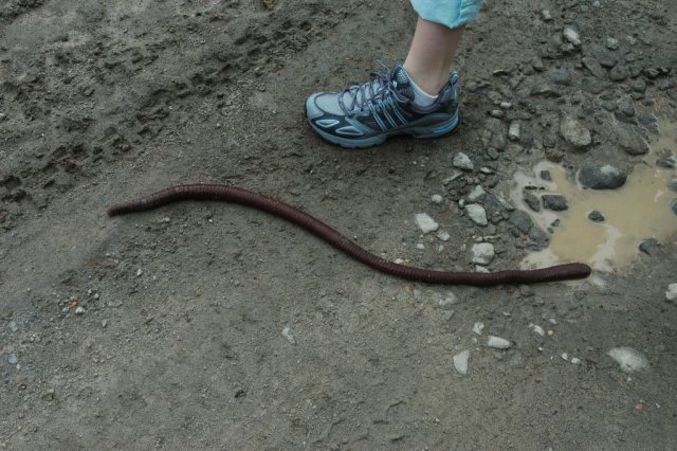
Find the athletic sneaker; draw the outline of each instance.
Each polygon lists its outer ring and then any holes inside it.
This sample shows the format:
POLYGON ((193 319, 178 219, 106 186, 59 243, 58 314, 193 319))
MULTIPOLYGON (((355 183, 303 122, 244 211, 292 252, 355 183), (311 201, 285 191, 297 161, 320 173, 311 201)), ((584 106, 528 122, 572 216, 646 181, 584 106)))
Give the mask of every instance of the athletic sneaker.
POLYGON ((306 102, 306 116, 311 127, 324 139, 334 144, 349 148, 363 148, 381 144, 389 137, 397 135, 410 135, 417 138, 435 138, 451 132, 460 124, 457 88, 459 77, 457 73, 453 72, 433 103, 425 108, 414 103, 415 96, 413 84, 402 65, 398 65, 393 70, 385 69, 382 73, 372 73, 373 79, 361 85, 350 86, 341 92, 322 92, 311 95, 306 102))

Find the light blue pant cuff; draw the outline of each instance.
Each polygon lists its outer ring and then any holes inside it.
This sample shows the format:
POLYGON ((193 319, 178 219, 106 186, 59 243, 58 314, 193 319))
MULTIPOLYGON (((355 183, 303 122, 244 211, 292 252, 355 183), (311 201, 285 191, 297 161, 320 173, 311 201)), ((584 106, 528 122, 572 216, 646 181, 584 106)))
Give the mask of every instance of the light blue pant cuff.
POLYGON ((441 24, 449 28, 457 28, 462 26, 473 20, 479 13, 483 0, 410 0, 413 7, 421 18, 433 22, 441 24))

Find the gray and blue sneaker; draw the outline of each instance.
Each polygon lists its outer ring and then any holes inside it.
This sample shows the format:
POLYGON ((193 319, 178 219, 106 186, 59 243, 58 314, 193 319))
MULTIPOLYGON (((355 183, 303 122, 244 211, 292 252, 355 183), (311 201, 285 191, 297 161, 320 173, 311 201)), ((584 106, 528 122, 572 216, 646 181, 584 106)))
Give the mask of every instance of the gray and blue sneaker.
POLYGON ((311 127, 324 139, 334 144, 349 148, 363 148, 381 144, 391 136, 408 135, 418 138, 433 138, 442 136, 456 129, 460 122, 458 98, 458 74, 454 71, 450 76, 449 80, 441 89, 435 102, 427 107, 420 107, 413 102, 414 91, 407 73, 402 66, 398 65, 394 69, 372 74, 373 79, 361 85, 350 86, 341 92, 322 92, 311 95, 306 102, 306 116, 311 127))

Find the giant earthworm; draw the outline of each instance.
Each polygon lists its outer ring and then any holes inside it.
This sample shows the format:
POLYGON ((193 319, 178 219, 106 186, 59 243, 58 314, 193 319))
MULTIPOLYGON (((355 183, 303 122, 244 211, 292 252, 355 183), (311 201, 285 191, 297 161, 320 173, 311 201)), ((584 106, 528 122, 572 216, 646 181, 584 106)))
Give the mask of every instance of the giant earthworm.
POLYGON ((367 251, 325 223, 294 207, 264 195, 241 188, 218 184, 199 183, 173 186, 141 199, 112 206, 108 211, 109 217, 154 209, 167 204, 184 200, 207 200, 232 202, 255 208, 283 218, 307 230, 353 258, 381 272, 408 280, 437 284, 466 285, 485 287, 503 284, 524 284, 584 278, 590 275, 591 267, 581 263, 573 263, 532 270, 507 270, 490 273, 472 272, 442 271, 408 266, 388 261, 367 251))

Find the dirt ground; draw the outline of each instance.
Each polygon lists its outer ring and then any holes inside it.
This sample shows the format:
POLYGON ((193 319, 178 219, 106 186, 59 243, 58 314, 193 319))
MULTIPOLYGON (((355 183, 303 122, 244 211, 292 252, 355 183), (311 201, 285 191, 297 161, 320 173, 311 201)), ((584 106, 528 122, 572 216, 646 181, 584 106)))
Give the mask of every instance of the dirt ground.
POLYGON ((431 142, 401 138, 367 151, 345 151, 321 142, 304 123, 303 102, 310 93, 364 80, 380 60, 390 65, 404 58, 416 18, 407 1, 175 0, 120 0, 112 2, 69 0, 0 0, 0 447, 8 449, 561 449, 677 449, 677 304, 665 301, 666 286, 677 281, 677 248, 672 238, 649 255, 639 255, 629 269, 599 276, 604 281, 486 289, 418 285, 373 272, 292 225, 256 211, 233 205, 186 203, 114 220, 105 216, 107 206, 178 183, 205 181, 230 183, 271 194, 321 218, 377 254, 421 266, 473 271, 471 248, 478 237, 492 234, 496 251, 490 270, 516 267, 529 250, 547 245, 547 236, 521 232, 501 203, 484 201, 491 224, 484 228, 470 221, 457 204, 477 185, 506 198, 514 172, 548 158, 573 172, 583 164, 611 161, 628 173, 647 156, 618 139, 617 126, 650 140, 658 117, 677 124, 677 3, 669 0, 487 1, 479 18, 467 31, 457 63, 463 74, 463 126, 455 135, 431 142), (576 117, 592 134, 591 144, 580 150, 559 133, 563 116, 576 117), (646 357, 649 367, 628 374, 607 353, 614 347, 631 347, 646 357), (446 242, 416 229, 414 214, 428 212, 451 237, 446 242), (455 174, 452 160, 458 151, 469 155, 475 170, 455 174), (508 339, 510 350, 492 349, 485 344, 488 334, 508 339), (453 356, 470 351, 467 375, 456 371, 453 356), (518 120, 521 136, 508 138, 508 126, 518 120), (579 33, 580 43, 563 33, 568 27, 579 33), (485 326, 480 336, 471 329, 480 321, 485 326), (440 204, 430 202, 433 194, 444 196, 440 204))

